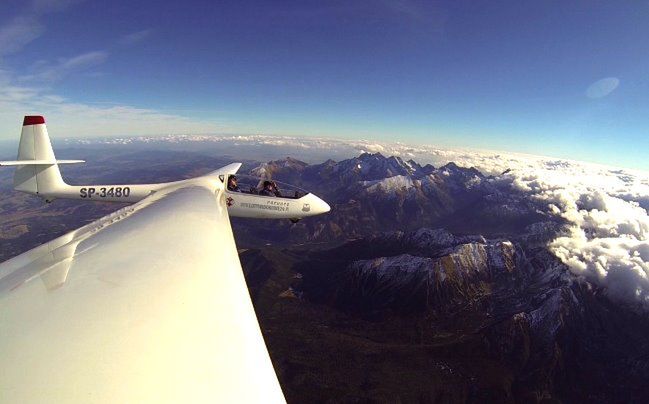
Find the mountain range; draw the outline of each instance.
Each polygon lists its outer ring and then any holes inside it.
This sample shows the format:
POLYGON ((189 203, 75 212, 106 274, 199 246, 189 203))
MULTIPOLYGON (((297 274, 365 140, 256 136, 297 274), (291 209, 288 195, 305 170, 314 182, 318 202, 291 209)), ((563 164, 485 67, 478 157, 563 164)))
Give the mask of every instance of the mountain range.
POLYGON ((398 157, 384 157, 380 153, 366 154, 338 162, 330 160, 320 164, 309 165, 291 158, 269 162, 250 169, 250 173, 257 176, 264 175, 311 191, 321 196, 333 206, 331 213, 293 226, 245 221, 245 226, 238 226, 239 221, 233 221, 238 232, 246 235, 246 240, 251 243, 263 244, 271 240, 266 235, 272 232, 272 242, 300 243, 304 240, 315 242, 343 240, 397 230, 414 230, 421 227, 442 227, 457 234, 480 234, 486 236, 530 234, 530 227, 539 230, 543 227, 558 229, 562 221, 547 212, 547 208, 522 194, 513 192, 510 186, 493 176, 485 176, 474 168, 464 168, 451 163, 438 168, 428 165, 422 166, 411 160, 405 161, 398 157))

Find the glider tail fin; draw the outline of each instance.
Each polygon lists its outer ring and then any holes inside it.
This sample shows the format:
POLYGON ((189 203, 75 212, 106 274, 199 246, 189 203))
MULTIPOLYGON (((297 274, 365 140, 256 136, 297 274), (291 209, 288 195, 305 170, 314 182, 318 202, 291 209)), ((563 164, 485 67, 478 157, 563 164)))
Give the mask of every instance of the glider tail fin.
POLYGON ((67 186, 63 180, 57 164, 83 162, 76 160, 56 160, 51 144, 43 116, 25 116, 23 124, 17 160, 13 161, 0 161, 0 166, 17 166, 14 176, 14 189, 20 191, 33 194, 50 194, 63 189, 67 186))

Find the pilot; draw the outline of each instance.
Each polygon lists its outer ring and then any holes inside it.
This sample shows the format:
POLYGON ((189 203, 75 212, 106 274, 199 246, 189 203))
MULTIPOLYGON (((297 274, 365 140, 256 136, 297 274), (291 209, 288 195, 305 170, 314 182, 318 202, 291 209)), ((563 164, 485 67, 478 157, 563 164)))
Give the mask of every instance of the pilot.
POLYGON ((228 180, 227 189, 232 192, 242 192, 239 187, 237 183, 237 179, 236 176, 232 175, 233 176, 229 176, 228 180))
POLYGON ((261 195, 268 196, 274 196, 281 197, 281 194, 278 189, 274 181, 271 181, 267 180, 263 182, 263 187, 259 194, 261 195))

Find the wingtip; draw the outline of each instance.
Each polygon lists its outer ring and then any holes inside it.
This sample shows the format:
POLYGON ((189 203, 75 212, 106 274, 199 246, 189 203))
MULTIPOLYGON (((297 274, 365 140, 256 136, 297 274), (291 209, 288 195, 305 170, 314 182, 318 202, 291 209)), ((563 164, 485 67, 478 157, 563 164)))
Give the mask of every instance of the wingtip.
POLYGON ((23 126, 33 125, 40 124, 45 124, 45 120, 43 116, 25 116, 23 122, 23 126))

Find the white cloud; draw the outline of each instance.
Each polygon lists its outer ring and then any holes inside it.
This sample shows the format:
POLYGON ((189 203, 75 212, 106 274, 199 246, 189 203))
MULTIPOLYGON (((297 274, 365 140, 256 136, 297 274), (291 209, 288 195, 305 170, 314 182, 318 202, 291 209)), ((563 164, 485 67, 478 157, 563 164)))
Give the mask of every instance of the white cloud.
POLYGON ((15 53, 19 51, 25 46, 42 35, 44 31, 44 27, 41 20, 44 15, 50 13, 60 11, 70 6, 84 0, 32 0, 27 6, 24 13, 18 15, 9 22, 0 27, 0 57, 15 53))
POLYGON ((134 32, 124 35, 120 38, 120 43, 127 45, 132 45, 143 41, 149 37, 152 33, 152 30, 148 29, 138 31, 134 32))
POLYGON ((18 136, 20 125, 24 115, 33 114, 45 115, 51 131, 66 136, 108 136, 122 134, 141 134, 146 135, 193 132, 198 133, 214 132, 225 129, 217 121, 208 119, 193 119, 174 114, 169 114, 154 110, 125 105, 103 106, 71 102, 57 95, 33 88, 0 84, 0 139, 14 138, 18 136))
POLYGON ((364 152, 374 153, 381 152, 385 152, 385 148, 380 144, 374 143, 362 143, 357 146, 364 152))
POLYGON ((88 52, 68 58, 59 58, 56 62, 52 63, 45 61, 35 64, 34 71, 32 74, 24 75, 17 78, 21 81, 28 81, 51 82, 57 81, 62 79, 66 76, 96 66, 105 62, 109 54, 104 51, 93 51, 88 52))
POLYGON ((23 47, 37 38, 43 33, 44 29, 38 19, 32 16, 20 16, 15 18, 10 22, 0 28, 0 57, 14 53, 22 49, 23 47))
POLYGON ((608 77, 599 80, 593 83, 587 88, 586 93, 586 97, 593 99, 602 98, 608 95, 618 88, 620 81, 617 77, 608 77))

